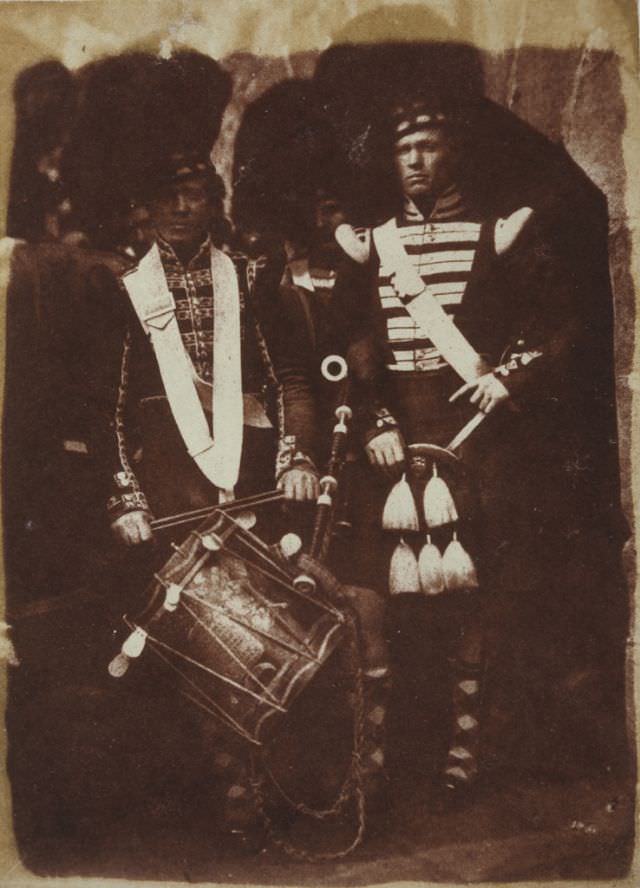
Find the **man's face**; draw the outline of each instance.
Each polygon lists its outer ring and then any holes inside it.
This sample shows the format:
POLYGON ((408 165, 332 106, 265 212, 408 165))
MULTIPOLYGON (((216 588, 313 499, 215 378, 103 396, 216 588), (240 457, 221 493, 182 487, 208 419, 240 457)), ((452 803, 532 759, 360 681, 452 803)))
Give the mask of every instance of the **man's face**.
POLYGON ((143 206, 137 206, 130 209, 126 215, 123 224, 123 232, 124 246, 132 250, 137 258, 141 258, 149 248, 153 242, 153 230, 152 223, 148 209, 143 206))
POLYGON ((434 197, 441 193, 451 183, 454 154, 451 143, 442 128, 434 127, 425 128, 405 135, 395 143, 395 164, 403 194, 409 198, 434 197))
POLYGON ((210 227, 212 209, 204 177, 196 176, 168 185, 147 204, 152 224, 159 236, 173 246, 190 246, 203 241, 210 227))
POLYGON ((333 240, 333 233, 338 226, 346 221, 346 216, 338 200, 332 196, 321 191, 316 194, 315 217, 315 225, 316 231, 326 238, 333 240))

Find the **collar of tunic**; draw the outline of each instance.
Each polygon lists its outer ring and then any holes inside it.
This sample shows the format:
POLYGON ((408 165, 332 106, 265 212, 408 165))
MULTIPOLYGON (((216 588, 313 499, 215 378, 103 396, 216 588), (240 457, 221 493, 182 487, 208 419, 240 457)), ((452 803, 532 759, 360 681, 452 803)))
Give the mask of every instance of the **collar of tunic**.
POLYGON ((157 235, 156 240, 160 254, 165 270, 176 268, 184 270, 206 266, 210 264, 210 259, 211 239, 208 235, 200 245, 197 251, 186 266, 182 263, 174 249, 168 241, 157 235))
POLYGON ((403 221, 412 224, 423 222, 433 222, 452 221, 461 219, 467 215, 467 209, 457 185, 452 184, 437 197, 429 213, 425 216, 410 197, 405 197, 403 212, 403 221))

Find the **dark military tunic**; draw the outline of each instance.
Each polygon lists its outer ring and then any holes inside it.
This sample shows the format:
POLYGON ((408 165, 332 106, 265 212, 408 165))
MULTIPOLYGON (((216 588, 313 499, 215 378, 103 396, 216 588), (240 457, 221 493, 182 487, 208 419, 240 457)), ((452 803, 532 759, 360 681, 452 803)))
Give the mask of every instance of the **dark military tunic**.
MULTIPOLYGON (((423 218, 412 204, 397 221, 402 243, 428 289, 489 366, 500 368, 500 378, 510 393, 512 409, 503 405, 484 421, 462 449, 463 462, 470 468, 481 499, 483 531, 490 552, 512 538, 515 522, 533 519, 540 524, 558 518, 556 507, 571 508, 565 497, 556 502, 560 449, 549 447, 556 415, 566 395, 579 315, 579 298, 568 272, 534 216, 503 253, 496 250, 496 220, 478 220, 451 191, 436 203, 429 218, 423 218), (530 453, 543 434, 545 439, 545 484, 541 483, 539 462, 531 472, 530 453)), ((336 300, 344 302, 350 364, 355 380, 357 416, 364 442, 389 429, 399 428, 407 444, 426 443, 445 447, 476 411, 467 396, 450 405, 449 398, 463 382, 416 325, 394 288, 388 269, 382 268, 373 243, 367 265, 350 265, 336 283, 336 300)), ((391 482, 370 473, 361 485, 366 501, 358 504, 357 514, 366 553, 362 567, 373 584, 386 581, 388 548, 377 543, 382 505, 391 482), (384 552, 385 564, 372 557, 373 552, 384 552)))
MULTIPOLYGON (((155 354, 124 293, 117 295, 110 293, 119 304, 112 306, 111 323, 101 330, 102 341, 96 358, 102 383, 98 391, 97 417, 94 429, 96 447, 113 481, 108 507, 112 520, 128 511, 143 509, 158 517, 217 502, 217 491, 187 454, 166 398, 155 354)), ((236 490, 238 497, 274 487, 277 457, 280 472, 299 449, 295 427, 301 428, 304 439, 307 425, 304 411, 287 423, 282 385, 277 380, 270 352, 262 332, 256 295, 264 265, 236 252, 231 254, 238 278, 241 303, 241 343, 242 387, 245 398, 245 424, 240 478, 236 490), (247 397, 251 415, 247 417, 247 397)), ((211 275, 208 239, 185 268, 168 243, 158 242, 168 286, 175 299, 176 315, 183 342, 199 378, 213 384, 212 369, 214 284, 211 275)))

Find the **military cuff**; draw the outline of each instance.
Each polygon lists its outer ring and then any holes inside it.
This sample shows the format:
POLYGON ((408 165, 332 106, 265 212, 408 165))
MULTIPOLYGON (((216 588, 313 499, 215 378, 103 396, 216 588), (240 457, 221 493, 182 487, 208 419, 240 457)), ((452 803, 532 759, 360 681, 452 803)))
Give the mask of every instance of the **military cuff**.
POLYGON ((499 378, 503 379, 509 377, 511 374, 527 367, 535 360, 543 355, 543 352, 538 350, 531 350, 511 354, 507 362, 495 368, 493 372, 499 378))
POLYGON ((134 511, 144 511, 151 514, 148 502, 143 492, 139 490, 133 490, 112 496, 107 502, 107 509, 111 521, 116 520, 126 513, 134 511))
POLYGON ((532 362, 543 356, 543 352, 538 350, 532 350, 511 354, 508 360, 494 369, 493 373, 496 378, 501 381, 512 397, 517 395, 530 377, 528 371, 532 362))
POLYGON ((303 467, 308 468, 317 473, 317 469, 313 461, 309 456, 298 449, 295 436, 285 436, 279 443, 276 459, 276 464, 275 477, 277 482, 283 474, 290 469, 303 467))
POLYGON ((375 437, 387 431, 398 428, 398 422, 386 407, 379 407, 366 412, 362 418, 362 425, 364 429, 364 443, 367 444, 375 437))

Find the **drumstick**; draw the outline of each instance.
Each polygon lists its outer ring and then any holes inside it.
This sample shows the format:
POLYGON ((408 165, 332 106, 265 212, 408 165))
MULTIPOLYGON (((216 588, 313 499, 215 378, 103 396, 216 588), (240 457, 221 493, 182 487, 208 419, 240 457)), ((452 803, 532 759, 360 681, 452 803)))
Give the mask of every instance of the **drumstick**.
POLYGON ((189 520, 199 517, 205 517, 209 514, 215 511, 221 511, 225 512, 248 508, 252 506, 279 500, 284 498, 283 492, 278 490, 270 490, 241 499, 232 501, 226 503, 213 505, 213 504, 189 511, 156 519, 152 523, 153 526, 163 525, 166 522, 189 520))
POLYGON ((164 529, 204 518, 216 511, 229 512, 278 501, 284 499, 284 492, 275 490, 266 492, 242 499, 219 505, 210 505, 186 512, 155 519, 150 522, 151 526, 154 530, 164 529))
POLYGON ((206 506, 190 511, 152 520, 151 525, 155 530, 181 523, 206 517, 216 511, 221 511, 225 512, 248 508, 252 506, 265 504, 274 501, 284 499, 284 493, 280 491, 268 491, 260 494, 223 504, 206 506))

